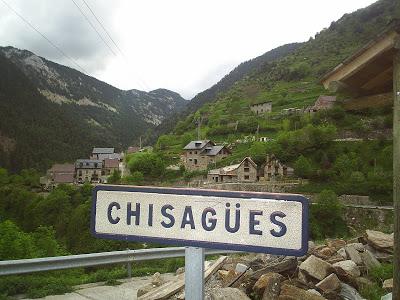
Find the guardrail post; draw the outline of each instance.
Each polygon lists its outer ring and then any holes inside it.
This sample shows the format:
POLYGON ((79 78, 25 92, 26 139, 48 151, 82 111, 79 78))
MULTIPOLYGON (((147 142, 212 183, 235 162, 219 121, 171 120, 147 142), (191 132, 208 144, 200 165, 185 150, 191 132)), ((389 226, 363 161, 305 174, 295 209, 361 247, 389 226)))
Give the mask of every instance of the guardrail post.
POLYGON ((192 300, 204 300, 204 265, 205 253, 204 248, 190 247, 186 247, 185 250, 185 299, 192 300))
POLYGON ((133 263, 129 262, 127 264, 127 270, 128 278, 131 278, 132 276, 132 264, 133 263))

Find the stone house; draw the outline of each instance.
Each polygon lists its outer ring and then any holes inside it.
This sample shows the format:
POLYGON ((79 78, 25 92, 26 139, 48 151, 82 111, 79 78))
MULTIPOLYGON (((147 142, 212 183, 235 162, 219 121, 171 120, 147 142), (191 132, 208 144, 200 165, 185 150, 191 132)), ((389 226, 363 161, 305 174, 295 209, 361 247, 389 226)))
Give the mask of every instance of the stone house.
POLYGON ((211 170, 208 173, 207 178, 208 182, 220 183, 225 182, 223 183, 246 182, 257 182, 257 165, 252 161, 250 157, 246 157, 238 164, 232 165, 217 169, 211 170))
POLYGON ((250 110, 256 114, 256 115, 260 115, 265 113, 273 111, 272 110, 272 102, 266 102, 262 103, 254 104, 250 106, 250 110))
POLYGON ((75 164, 76 174, 76 179, 78 183, 89 182, 101 182, 101 176, 104 175, 103 166, 103 161, 101 160, 87 159, 78 159, 75 164))
POLYGON ((290 167, 287 166, 279 161, 275 156, 276 155, 267 155, 266 162, 264 166, 260 169, 259 177, 261 178, 261 177, 265 180, 270 180, 274 179, 278 177, 290 177, 294 175, 294 169, 290 167))
POLYGON ((97 147, 93 148, 92 153, 90 157, 90 159, 95 160, 100 160, 102 161, 107 158, 110 159, 116 159, 121 160, 121 156, 119 153, 115 153, 115 152, 114 148, 95 148, 97 147))
POLYGON ((41 184, 47 188, 51 188, 56 186, 59 184, 69 184, 74 183, 75 179, 75 168, 74 164, 54 164, 47 172, 45 177, 41 177, 40 180, 41 184))
POLYGON ((217 162, 231 154, 230 150, 223 146, 218 146, 213 142, 209 140, 201 140, 197 141, 192 141, 184 147, 183 162, 186 169, 191 171, 198 170, 206 170, 209 165, 217 162))

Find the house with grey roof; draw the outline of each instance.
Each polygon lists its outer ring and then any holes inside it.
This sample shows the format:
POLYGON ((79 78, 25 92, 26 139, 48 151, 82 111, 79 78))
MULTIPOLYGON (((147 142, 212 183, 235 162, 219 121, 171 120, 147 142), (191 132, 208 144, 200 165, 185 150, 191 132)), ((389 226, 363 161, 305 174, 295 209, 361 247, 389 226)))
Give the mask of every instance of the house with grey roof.
POLYGON ((97 147, 93 148, 92 153, 90 157, 90 159, 96 160, 100 160, 102 161, 106 159, 116 159, 121 160, 121 156, 119 153, 115 153, 115 149, 113 148, 95 148, 97 147))
POLYGON ((75 161, 76 177, 78 183, 90 182, 97 183, 102 182, 102 178, 101 177, 105 175, 103 169, 103 161, 101 160, 87 159, 79 159, 75 161))
POLYGON ((183 149, 184 151, 183 157, 183 161, 186 169, 191 171, 200 170, 206 170, 210 164, 214 164, 224 158, 230 155, 231 153, 229 149, 222 145, 217 145, 213 142, 209 140, 197 140, 189 142, 183 149))
POLYGON ((249 157, 245 157, 241 162, 237 164, 231 165, 217 169, 210 170, 207 175, 208 182, 217 183, 255 182, 258 180, 257 175, 257 164, 249 157))

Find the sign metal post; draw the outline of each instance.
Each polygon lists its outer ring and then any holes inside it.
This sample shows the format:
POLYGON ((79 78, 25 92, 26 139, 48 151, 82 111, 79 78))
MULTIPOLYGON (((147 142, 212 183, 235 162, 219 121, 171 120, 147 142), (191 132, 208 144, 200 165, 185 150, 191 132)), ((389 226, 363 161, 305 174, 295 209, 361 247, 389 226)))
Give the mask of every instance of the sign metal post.
POLYGON ((204 300, 204 263, 205 253, 204 248, 190 247, 186 247, 185 252, 185 299, 196 300, 204 300))

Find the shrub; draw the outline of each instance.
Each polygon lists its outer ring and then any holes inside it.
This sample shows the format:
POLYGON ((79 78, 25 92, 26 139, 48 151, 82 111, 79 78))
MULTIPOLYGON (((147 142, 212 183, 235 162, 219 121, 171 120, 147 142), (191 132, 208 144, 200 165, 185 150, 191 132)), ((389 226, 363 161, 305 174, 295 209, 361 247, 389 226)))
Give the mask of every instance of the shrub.
POLYGON ((311 236, 315 239, 322 239, 328 237, 333 237, 346 236, 348 233, 347 227, 342 217, 343 213, 343 206, 338 199, 336 194, 331 190, 323 190, 316 199, 316 203, 311 206, 311 213, 310 222, 311 236))

